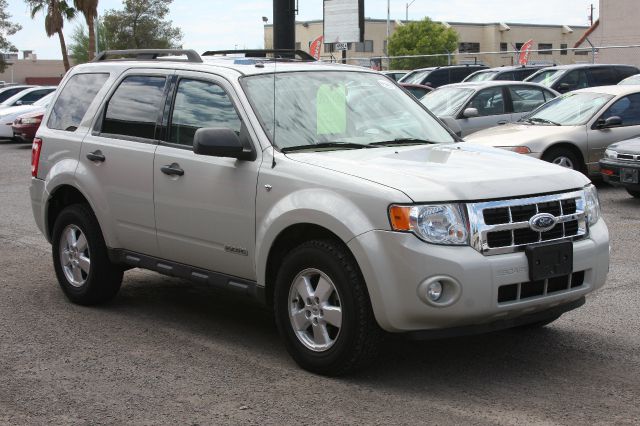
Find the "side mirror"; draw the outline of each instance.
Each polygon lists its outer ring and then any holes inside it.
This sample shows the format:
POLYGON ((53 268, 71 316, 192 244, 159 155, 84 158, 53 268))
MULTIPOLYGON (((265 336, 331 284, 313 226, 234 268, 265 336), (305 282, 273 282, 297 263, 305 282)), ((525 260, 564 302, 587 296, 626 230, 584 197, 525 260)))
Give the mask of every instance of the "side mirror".
POLYGON ((245 150, 236 132, 228 128, 200 128, 195 132, 193 146, 193 150, 195 154, 219 157, 235 158, 241 160, 247 159, 251 156, 251 152, 245 150))
POLYGON ((462 116, 465 118, 471 118, 478 117, 479 115, 478 109, 476 108, 466 108, 463 113, 462 116))
POLYGON ((19 106, 23 105, 23 101, 21 100, 19 100, 15 102, 16 107, 17 106, 19 106))
POLYGON ((598 128, 602 129, 620 126, 623 124, 621 117, 617 116, 612 116, 604 120, 599 120, 598 123, 598 128))
POLYGON ((563 93, 567 92, 571 90, 571 85, 568 83, 562 83, 558 85, 557 91, 561 93, 563 93))

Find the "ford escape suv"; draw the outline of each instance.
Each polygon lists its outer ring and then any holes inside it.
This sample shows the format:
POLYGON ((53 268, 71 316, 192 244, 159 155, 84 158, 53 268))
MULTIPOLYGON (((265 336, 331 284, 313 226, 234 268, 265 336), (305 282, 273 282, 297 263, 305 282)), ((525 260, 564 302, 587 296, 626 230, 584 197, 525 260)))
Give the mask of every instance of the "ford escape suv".
POLYGON ((416 338, 439 338, 527 325, 544 325, 584 303, 586 295, 605 284, 609 261, 609 234, 600 213, 596 190, 583 174, 504 150, 463 144, 417 101, 384 75, 359 68, 292 59, 260 56, 172 51, 103 52, 93 63, 76 66, 65 76, 33 142, 31 196, 36 223, 52 245, 54 269, 64 294, 74 303, 90 305, 106 302, 116 296, 127 268, 144 268, 225 289, 259 301, 273 309, 278 329, 291 356, 305 369, 327 375, 345 374, 372 361, 386 331, 416 338))

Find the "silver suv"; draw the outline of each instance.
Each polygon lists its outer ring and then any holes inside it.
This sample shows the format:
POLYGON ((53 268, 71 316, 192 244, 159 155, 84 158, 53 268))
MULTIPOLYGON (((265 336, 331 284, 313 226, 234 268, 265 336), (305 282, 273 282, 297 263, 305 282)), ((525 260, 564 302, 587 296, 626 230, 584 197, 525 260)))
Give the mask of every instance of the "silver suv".
POLYGON ((609 238, 594 188, 583 174, 507 151, 463 144, 417 101, 382 74, 360 68, 287 59, 179 51, 133 51, 102 54, 94 63, 76 66, 64 77, 33 144, 31 198, 36 222, 52 245, 55 272, 62 289, 71 302, 88 305, 106 302, 116 296, 127 268, 143 268, 204 283, 260 301, 273 309, 277 325, 290 354, 305 369, 327 375, 343 374, 371 362, 386 331, 416 338, 439 338, 527 325, 544 325, 584 303, 585 295, 605 284, 609 261, 609 238))

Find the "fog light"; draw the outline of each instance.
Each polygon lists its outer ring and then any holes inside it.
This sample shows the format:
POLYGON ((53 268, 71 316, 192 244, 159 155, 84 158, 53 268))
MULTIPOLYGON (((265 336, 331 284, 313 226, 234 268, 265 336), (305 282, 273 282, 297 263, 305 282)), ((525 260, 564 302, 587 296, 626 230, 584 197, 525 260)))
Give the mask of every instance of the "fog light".
POLYGON ((427 288, 427 295, 429 299, 435 302, 439 300, 441 298, 442 294, 442 285, 439 281, 435 281, 431 283, 430 283, 427 288))

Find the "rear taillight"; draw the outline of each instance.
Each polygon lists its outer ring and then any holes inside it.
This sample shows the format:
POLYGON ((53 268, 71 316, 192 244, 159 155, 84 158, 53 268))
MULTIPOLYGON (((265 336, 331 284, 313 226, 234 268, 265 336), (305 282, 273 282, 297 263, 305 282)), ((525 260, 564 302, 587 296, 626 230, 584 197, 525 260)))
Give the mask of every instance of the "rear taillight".
POLYGON ((39 138, 34 138, 32 146, 31 169, 32 177, 37 177, 41 150, 43 141, 39 138))

